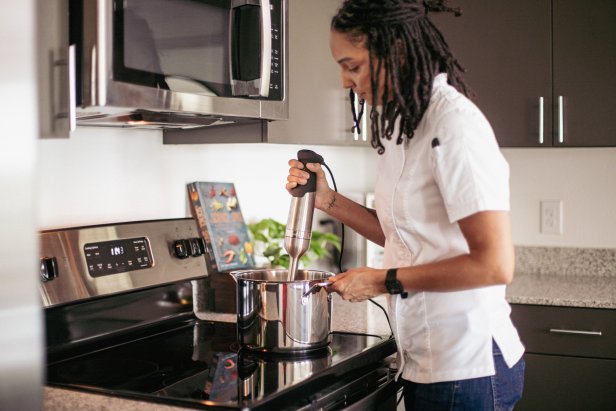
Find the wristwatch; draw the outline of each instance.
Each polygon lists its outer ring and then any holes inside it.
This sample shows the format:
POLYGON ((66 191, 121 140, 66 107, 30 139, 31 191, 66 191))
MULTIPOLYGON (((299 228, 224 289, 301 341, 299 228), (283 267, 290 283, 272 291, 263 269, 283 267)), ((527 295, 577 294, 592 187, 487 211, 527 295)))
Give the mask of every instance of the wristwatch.
POLYGON ((397 294, 401 294, 401 298, 407 298, 408 293, 404 291, 403 286, 397 278, 397 268, 392 268, 387 270, 386 278, 385 283, 386 288, 390 294, 394 295, 397 294))

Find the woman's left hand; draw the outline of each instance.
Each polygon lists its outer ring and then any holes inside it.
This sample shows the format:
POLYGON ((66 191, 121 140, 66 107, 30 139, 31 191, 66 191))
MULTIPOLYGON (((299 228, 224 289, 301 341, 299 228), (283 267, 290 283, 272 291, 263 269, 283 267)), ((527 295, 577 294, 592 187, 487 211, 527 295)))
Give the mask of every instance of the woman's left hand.
POLYGON ((345 300, 352 302, 357 302, 364 301, 368 299, 387 292, 385 286, 386 270, 363 267, 351 269, 328 279, 334 284, 329 286, 330 290, 336 292, 345 300))

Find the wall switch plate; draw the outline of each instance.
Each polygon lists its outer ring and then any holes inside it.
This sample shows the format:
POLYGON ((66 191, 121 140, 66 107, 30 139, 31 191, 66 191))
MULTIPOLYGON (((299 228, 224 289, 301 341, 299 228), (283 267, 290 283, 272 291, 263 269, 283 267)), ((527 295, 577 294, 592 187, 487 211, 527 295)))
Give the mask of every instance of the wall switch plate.
POLYGON ((546 234, 563 234, 563 204, 562 200, 545 200, 541 202, 541 233, 546 234))

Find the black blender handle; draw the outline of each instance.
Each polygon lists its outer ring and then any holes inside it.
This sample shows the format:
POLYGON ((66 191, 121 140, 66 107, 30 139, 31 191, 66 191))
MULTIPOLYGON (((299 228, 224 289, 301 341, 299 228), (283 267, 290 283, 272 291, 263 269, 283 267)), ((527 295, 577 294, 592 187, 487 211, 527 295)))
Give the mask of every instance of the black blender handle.
POLYGON ((304 170, 310 174, 308 181, 305 185, 299 185, 294 188, 290 190, 291 195, 295 197, 303 197, 307 193, 312 192, 316 192, 316 174, 305 167, 307 163, 315 163, 324 164, 324 160, 322 156, 310 150, 304 149, 298 151, 297 159, 304 164, 304 170))

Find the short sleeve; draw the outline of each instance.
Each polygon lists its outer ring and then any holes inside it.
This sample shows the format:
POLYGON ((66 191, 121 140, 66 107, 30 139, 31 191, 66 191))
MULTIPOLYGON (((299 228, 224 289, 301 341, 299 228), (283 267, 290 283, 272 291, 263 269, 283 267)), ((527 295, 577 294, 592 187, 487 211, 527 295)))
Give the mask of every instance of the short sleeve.
POLYGON ((509 167, 499 148, 490 125, 481 112, 470 101, 468 106, 452 110, 441 117, 435 130, 438 144, 434 143, 432 151, 432 171, 444 201, 449 220, 452 223, 477 212, 489 210, 509 211, 509 167))

